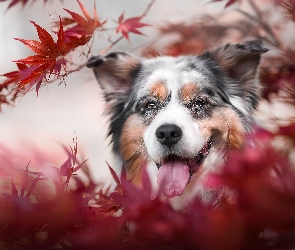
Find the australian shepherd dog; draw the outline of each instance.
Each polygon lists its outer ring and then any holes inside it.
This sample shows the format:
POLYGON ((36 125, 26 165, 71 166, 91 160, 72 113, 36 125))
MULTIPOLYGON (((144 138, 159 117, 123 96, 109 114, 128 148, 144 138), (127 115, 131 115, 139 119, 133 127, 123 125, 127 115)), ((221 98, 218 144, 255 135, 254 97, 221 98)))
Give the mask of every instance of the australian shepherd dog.
POLYGON ((110 117, 109 134, 112 139, 112 148, 114 153, 125 166, 128 178, 140 186, 142 169, 145 168, 155 188, 160 187, 161 192, 168 198, 178 199, 176 207, 183 206, 196 196, 201 185, 205 182, 209 172, 217 170, 226 149, 240 149, 244 146, 247 135, 253 123, 253 112, 257 107, 261 88, 257 75, 261 54, 269 50, 263 46, 261 41, 255 40, 236 44, 228 44, 206 52, 199 56, 194 55, 177 57, 161 56, 149 59, 137 57, 128 53, 123 52, 111 53, 105 56, 97 56, 90 59, 87 66, 93 69, 95 76, 101 87, 108 107, 107 111, 110 117))

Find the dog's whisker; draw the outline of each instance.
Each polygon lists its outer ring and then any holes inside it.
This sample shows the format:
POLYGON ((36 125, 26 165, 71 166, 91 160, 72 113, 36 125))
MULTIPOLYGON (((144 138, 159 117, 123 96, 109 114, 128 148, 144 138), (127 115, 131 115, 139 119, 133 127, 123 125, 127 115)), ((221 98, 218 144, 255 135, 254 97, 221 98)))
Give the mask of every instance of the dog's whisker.
POLYGON ((231 145, 230 134, 230 127, 228 123, 227 124, 227 129, 228 127, 227 134, 227 138, 225 144, 226 142, 226 149, 229 150, 231 149, 231 145))
POLYGON ((148 159, 148 154, 146 148, 144 144, 143 138, 139 139, 141 140, 138 140, 139 143, 137 147, 133 153, 126 159, 127 161, 131 159, 134 156, 138 154, 139 154, 143 155, 144 159, 148 159))

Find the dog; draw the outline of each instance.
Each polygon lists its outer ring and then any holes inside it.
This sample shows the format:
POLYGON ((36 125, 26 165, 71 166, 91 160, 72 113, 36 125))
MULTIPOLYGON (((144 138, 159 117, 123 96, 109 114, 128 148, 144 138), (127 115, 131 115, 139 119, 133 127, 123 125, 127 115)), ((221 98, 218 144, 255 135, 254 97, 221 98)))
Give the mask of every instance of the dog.
POLYGON ((257 76, 258 68, 262 54, 268 51, 260 40, 252 40, 241 43, 233 44, 227 44, 205 52, 201 55, 181 56, 177 57, 163 56, 148 59, 140 58, 126 52, 116 52, 103 56, 92 57, 86 66, 92 68, 96 78, 102 89, 104 97, 108 107, 107 112, 110 118, 108 135, 111 136, 112 149, 115 154, 125 166, 128 178, 139 186, 142 179, 142 169, 145 168, 155 188, 160 190, 167 197, 173 199, 180 197, 176 207, 182 206, 195 197, 199 186, 203 183, 210 172, 217 171, 226 149, 242 149, 253 124, 253 111, 257 108, 261 87, 257 76))

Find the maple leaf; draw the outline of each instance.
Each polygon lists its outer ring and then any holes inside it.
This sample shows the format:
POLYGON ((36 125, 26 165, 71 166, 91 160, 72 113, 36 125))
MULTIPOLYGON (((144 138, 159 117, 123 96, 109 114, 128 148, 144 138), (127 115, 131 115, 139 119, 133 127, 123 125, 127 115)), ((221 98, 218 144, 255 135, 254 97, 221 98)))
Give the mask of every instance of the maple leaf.
POLYGON ((48 68, 50 68, 50 73, 52 73, 58 61, 63 61, 64 59, 63 57, 73 49, 70 43, 65 43, 64 31, 63 30, 62 22, 60 20, 60 25, 59 29, 57 33, 58 38, 56 43, 51 35, 43 28, 37 24, 35 22, 31 21, 36 28, 40 41, 30 40, 16 38, 14 39, 20 41, 23 43, 31 50, 37 54, 26 58, 18 60, 16 62, 25 64, 30 65, 37 65, 42 66, 48 65, 48 68))
POLYGON ((124 20, 124 13, 122 13, 118 20, 118 24, 120 25, 116 28, 116 33, 117 33, 121 32, 124 38, 125 37, 129 42, 129 33, 133 33, 141 35, 144 35, 138 29, 146 26, 150 26, 148 24, 142 23, 140 21, 142 17, 134 17, 124 20))
POLYGON ((0 91, 3 88, 8 86, 9 84, 17 82, 22 78, 22 74, 20 72, 27 69, 29 67, 25 65, 20 63, 16 63, 19 70, 17 71, 8 72, 8 73, 1 75, 7 78, 5 82, 4 80, 4 83, 0 84, 0 91))
POLYGON ((0 83, 0 113, 1 111, 1 105, 3 104, 12 105, 16 98, 19 96, 20 92, 18 88, 14 88, 14 86, 12 86, 12 84, 21 80, 23 76, 23 75, 19 72, 24 71, 28 68, 26 65, 21 64, 17 63, 18 71, 14 71, 1 75, 7 78, 3 83, 0 83))
POLYGON ((36 54, 16 61, 19 71, 15 71, 7 73, 3 75, 8 78, 3 84, 7 85, 12 83, 16 83, 19 87, 24 89, 25 91, 29 90, 32 86, 36 84, 36 89, 37 95, 40 86, 44 78, 48 75, 50 76, 52 73, 56 74, 58 79, 62 68, 66 66, 66 61, 64 57, 72 50, 80 44, 70 42, 66 42, 62 24, 61 19, 59 29, 57 33, 57 41, 55 42, 52 36, 43 28, 34 22, 32 20, 31 22, 35 27, 37 31, 40 41, 20 39, 19 37, 14 39, 20 41, 24 44, 31 50, 36 54))
POLYGON ((14 83, 18 86, 16 87, 14 92, 12 101, 17 97, 20 91, 22 91, 25 93, 34 85, 36 84, 37 95, 40 86, 43 80, 46 76, 46 71, 44 71, 44 67, 35 65, 35 66, 28 67, 28 66, 23 64, 20 68, 21 63, 17 63, 19 70, 20 71, 13 71, 2 75, 8 78, 4 83, 0 84, 0 90, 4 88, 8 88, 10 84, 14 83))
POLYGON ((103 26, 106 22, 106 20, 102 22, 99 21, 96 9, 96 7, 94 4, 94 8, 93 19, 90 15, 82 3, 78 0, 77 1, 78 3, 85 17, 85 18, 79 14, 76 13, 67 9, 63 9, 66 11, 72 16, 72 18, 68 18, 63 21, 66 21, 66 25, 69 25, 75 23, 77 24, 75 26, 70 28, 65 31, 65 35, 71 37, 76 37, 80 38, 84 36, 89 37, 88 41, 89 40, 97 28, 103 26))

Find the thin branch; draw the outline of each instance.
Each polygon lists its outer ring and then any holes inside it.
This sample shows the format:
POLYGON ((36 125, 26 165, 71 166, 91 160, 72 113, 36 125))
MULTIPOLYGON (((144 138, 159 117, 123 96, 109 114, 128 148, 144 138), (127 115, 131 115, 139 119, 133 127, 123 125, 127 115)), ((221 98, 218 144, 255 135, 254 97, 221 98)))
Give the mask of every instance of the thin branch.
POLYGON ((223 199, 218 199, 217 202, 213 205, 211 209, 213 209, 220 204, 224 202, 228 199, 230 198, 230 196, 226 196, 228 197, 224 197, 223 199))
POLYGON ((65 76, 72 73, 79 71, 84 68, 87 64, 87 62, 86 62, 82 64, 77 67, 77 68, 67 71, 65 75, 63 76, 65 76))
POLYGON ((110 45, 99 53, 99 55, 102 55, 106 53, 107 52, 118 43, 125 37, 122 36, 120 37, 114 41, 113 42, 112 41, 110 45))
POLYGON ((146 9, 141 16, 141 19, 145 17, 148 13, 155 2, 155 0, 152 0, 149 4, 146 9))

